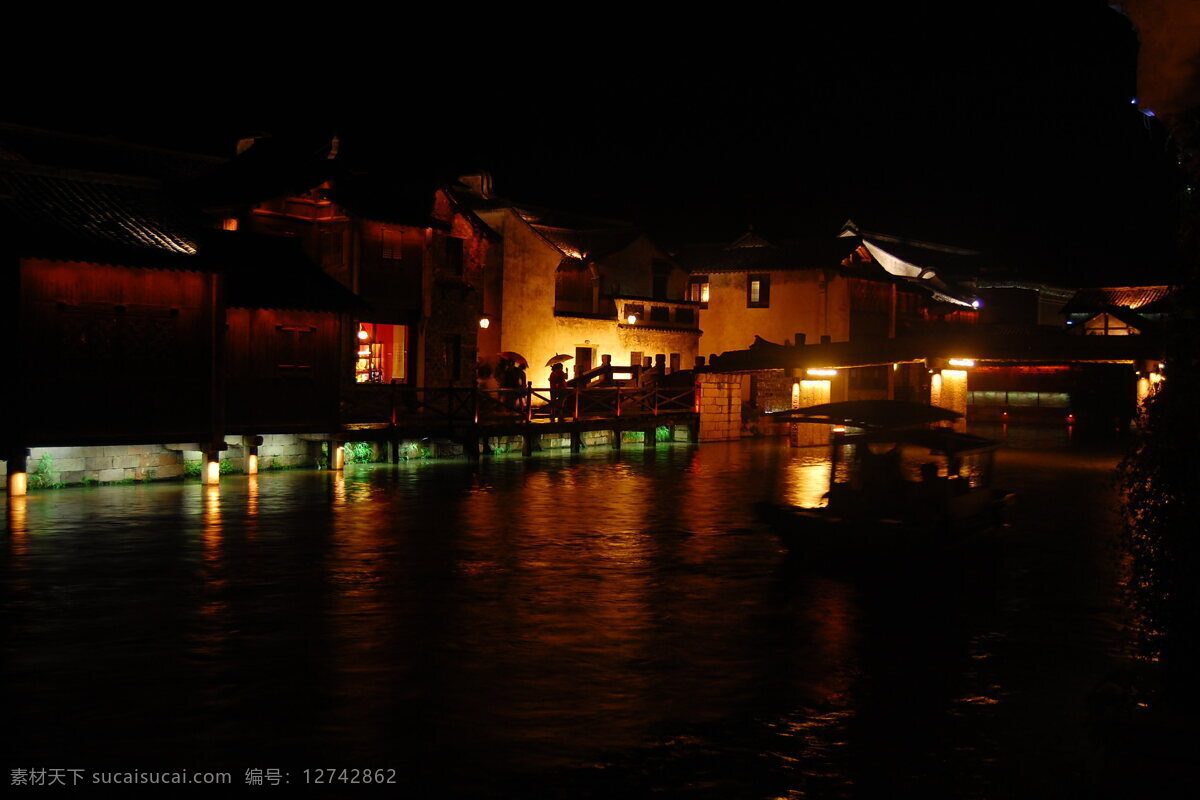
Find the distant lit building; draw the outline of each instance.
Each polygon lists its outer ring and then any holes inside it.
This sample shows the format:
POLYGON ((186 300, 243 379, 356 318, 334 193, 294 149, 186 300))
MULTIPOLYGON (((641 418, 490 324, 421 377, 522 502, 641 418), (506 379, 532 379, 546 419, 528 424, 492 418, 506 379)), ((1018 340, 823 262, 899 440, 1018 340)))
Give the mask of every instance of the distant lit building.
POLYGON ((502 239, 489 262, 484 307, 490 326, 480 334, 481 355, 512 351, 529 360, 533 383, 544 386, 546 361, 559 354, 573 357, 566 365, 573 376, 586 374, 609 356, 613 366, 641 366, 647 359, 671 373, 692 368, 699 350, 698 301, 687 299, 687 272, 640 230, 627 223, 518 205, 493 196, 486 176, 464 178, 472 185, 471 207, 502 239))

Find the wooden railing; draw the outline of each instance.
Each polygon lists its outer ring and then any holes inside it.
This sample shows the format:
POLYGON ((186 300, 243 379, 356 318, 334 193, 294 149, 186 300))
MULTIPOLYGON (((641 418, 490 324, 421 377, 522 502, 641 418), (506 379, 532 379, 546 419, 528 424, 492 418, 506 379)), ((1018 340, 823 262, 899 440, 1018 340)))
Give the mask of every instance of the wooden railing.
POLYGON ((695 395, 694 387, 568 387, 553 394, 550 388, 535 388, 487 390, 465 387, 411 387, 400 384, 355 384, 342 391, 342 421, 346 424, 384 424, 397 425, 427 423, 445 424, 501 422, 532 422, 536 420, 598 419, 630 417, 653 417, 694 411, 695 395))

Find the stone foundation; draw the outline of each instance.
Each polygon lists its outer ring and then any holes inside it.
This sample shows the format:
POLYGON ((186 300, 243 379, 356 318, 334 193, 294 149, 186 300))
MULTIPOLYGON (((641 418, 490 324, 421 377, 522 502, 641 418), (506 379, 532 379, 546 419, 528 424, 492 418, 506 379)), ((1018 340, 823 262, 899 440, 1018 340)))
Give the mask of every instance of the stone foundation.
POLYGON ((700 394, 699 442, 736 440, 741 438, 741 410, 742 376, 738 374, 702 373, 697 376, 697 390, 700 394))
MULTIPOLYGON (((27 462, 30 489, 99 483, 117 483, 177 479, 201 474, 203 455, 200 451, 172 450, 161 444, 32 448, 27 462)), ((322 442, 305 439, 289 434, 265 434, 258 450, 260 471, 317 466, 322 452, 322 442)), ((402 441, 399 446, 401 459, 463 457, 463 444, 446 439, 402 441)), ((241 436, 229 436, 221 456, 222 474, 245 472, 246 453, 241 436)), ((490 437, 487 445, 497 453, 521 453, 523 444, 522 436, 490 437)), ((581 436, 583 448, 611 447, 613 432, 606 430, 584 431, 581 436)), ((570 449, 571 442, 569 433, 539 434, 539 450, 570 449)), ((392 458, 386 442, 371 442, 371 461, 386 462, 392 458)), ((643 443, 643 431, 626 431, 621 433, 621 443, 643 443)), ((676 426, 673 441, 690 441, 688 427, 676 426)), ((0 461, 0 479, 7 476, 7 462, 0 461)))
MULTIPOLYGON (((202 455, 199 451, 168 450, 163 444, 52 447, 32 447, 27 463, 30 488, 45 488, 96 483, 114 483, 177 479, 189 474, 198 474, 202 455)), ((259 471, 314 465, 317 444, 289 434, 263 435, 264 444, 259 448, 259 471)), ((245 456, 240 437, 230 437, 227 442, 231 447, 222 453, 223 471, 244 472, 245 456)), ((0 476, 7 476, 7 462, 0 461, 0 476)))

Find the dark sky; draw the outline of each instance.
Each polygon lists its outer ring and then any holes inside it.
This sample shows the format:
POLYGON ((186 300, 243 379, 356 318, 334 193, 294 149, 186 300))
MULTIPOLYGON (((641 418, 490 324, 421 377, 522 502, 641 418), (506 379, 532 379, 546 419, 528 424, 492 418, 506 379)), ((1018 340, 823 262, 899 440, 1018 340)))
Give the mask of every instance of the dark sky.
POLYGON ((294 30, 243 19, 216 22, 213 33, 159 43, 112 41, 95 60, 96 40, 61 48, 64 71, 31 72, 10 91, 7 120, 134 138, 184 148, 229 154, 238 135, 253 130, 320 138, 337 128, 347 160, 390 168, 457 172, 487 167, 495 174, 499 192, 518 199, 630 217, 672 238, 719 239, 735 236, 751 224, 768 235, 833 235, 847 216, 874 227, 1000 250, 1081 282, 1114 280, 1132 263, 1157 268, 1172 233, 1170 160, 1160 129, 1133 106, 1135 46, 1129 23, 1102 2, 923 5, 841 3, 822 13, 802 4, 659 16, 588 7, 500 18, 475 20, 464 6, 444 16, 368 18, 334 13, 294 30))

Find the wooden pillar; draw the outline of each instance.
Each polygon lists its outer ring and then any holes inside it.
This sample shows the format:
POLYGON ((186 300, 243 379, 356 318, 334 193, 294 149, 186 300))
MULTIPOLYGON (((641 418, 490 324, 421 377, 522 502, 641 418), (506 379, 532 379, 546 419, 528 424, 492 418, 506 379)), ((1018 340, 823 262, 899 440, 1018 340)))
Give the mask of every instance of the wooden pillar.
POLYGON ((657 446, 656 432, 657 428, 656 427, 652 427, 645 430, 644 435, 644 446, 648 448, 653 448, 657 446))
POLYGON ((527 429, 522 434, 522 454, 525 458, 531 456, 533 452, 533 438, 534 434, 527 429))
POLYGON ((463 440, 464 454, 469 460, 476 461, 480 459, 480 436, 476 433, 466 434, 463 440))
POLYGON ((622 431, 618 429, 611 430, 611 446, 613 450, 622 450, 622 431))
POLYGON ((582 449, 582 433, 580 428, 576 426, 571 429, 570 436, 570 452, 577 453, 582 449))

